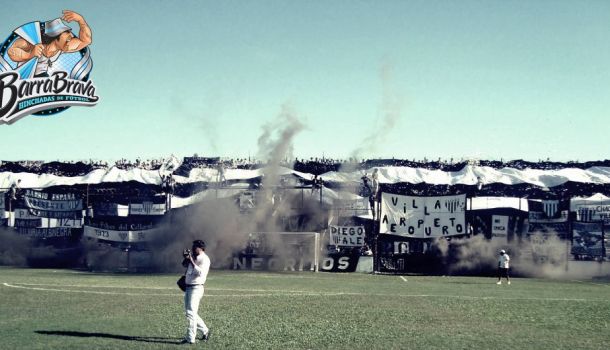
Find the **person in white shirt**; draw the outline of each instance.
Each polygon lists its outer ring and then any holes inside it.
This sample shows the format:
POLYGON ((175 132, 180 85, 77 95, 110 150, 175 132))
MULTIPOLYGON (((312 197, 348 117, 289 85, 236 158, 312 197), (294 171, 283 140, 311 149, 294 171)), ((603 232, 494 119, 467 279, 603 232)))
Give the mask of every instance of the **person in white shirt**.
POLYGON ((210 330, 198 314, 198 310, 200 302, 204 294, 204 285, 206 281, 210 266, 210 260, 208 256, 205 252, 205 243, 201 240, 194 240, 192 247, 192 254, 185 255, 183 262, 183 266, 187 267, 186 275, 186 288, 184 300, 185 306, 185 312, 188 323, 186 335, 182 342, 193 344, 196 340, 197 330, 202 332, 202 340, 207 341, 210 335, 210 330))
POLYGON ((509 266, 510 258, 508 254, 507 254, 505 250, 501 250, 500 252, 500 256, 498 262, 498 279, 497 284, 499 285, 502 283, 501 280, 502 277, 505 277, 507 281, 507 284, 511 284, 509 276, 509 266))

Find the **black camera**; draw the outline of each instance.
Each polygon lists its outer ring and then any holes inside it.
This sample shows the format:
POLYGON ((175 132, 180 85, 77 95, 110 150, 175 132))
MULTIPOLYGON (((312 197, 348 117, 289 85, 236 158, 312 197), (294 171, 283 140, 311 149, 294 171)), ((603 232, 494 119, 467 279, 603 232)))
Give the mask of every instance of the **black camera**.
POLYGON ((183 256, 184 258, 188 258, 191 254, 191 250, 189 249, 184 249, 183 252, 183 256))

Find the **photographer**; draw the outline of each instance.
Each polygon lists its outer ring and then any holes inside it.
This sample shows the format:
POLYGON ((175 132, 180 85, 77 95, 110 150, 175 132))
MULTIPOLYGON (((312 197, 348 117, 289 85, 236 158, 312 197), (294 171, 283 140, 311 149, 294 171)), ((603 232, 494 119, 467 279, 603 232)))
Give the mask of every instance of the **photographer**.
POLYGON ((184 258, 182 265, 187 267, 186 275, 186 288, 184 300, 185 306, 185 311, 188 323, 187 331, 182 343, 194 344, 198 330, 202 332, 202 340, 207 341, 210 335, 209 329, 198 314, 199 305, 204 293, 204 287, 210 266, 210 260, 208 256, 205 252, 205 243, 201 240, 194 240, 192 247, 192 251, 187 249, 183 253, 184 258))

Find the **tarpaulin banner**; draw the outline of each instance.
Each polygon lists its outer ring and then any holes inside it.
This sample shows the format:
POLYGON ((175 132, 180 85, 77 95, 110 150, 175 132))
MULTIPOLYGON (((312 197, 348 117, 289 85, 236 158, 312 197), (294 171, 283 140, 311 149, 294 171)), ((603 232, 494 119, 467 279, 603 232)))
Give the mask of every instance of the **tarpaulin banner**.
POLYGON ((146 201, 141 203, 133 203, 129 204, 129 215, 164 215, 166 208, 166 204, 156 204, 150 201, 146 201))
POLYGON ((30 209, 44 211, 58 211, 62 212, 69 211, 78 211, 82 210, 82 199, 76 197, 75 193, 65 193, 61 194, 55 193, 50 193, 28 189, 25 192, 24 198, 26 205, 30 209))
POLYGON ((331 225, 329 228, 330 238, 330 244, 338 246, 347 247, 362 247, 364 244, 365 234, 365 230, 364 226, 335 226, 331 225))
POLYGON ((149 240, 152 238, 153 232, 150 230, 136 230, 134 231, 130 230, 122 231, 106 229, 99 228, 86 225, 84 227, 83 236, 111 241, 120 242, 141 242, 149 240))
POLYGON ((65 237, 72 237, 73 233, 71 228, 62 227, 50 228, 34 228, 18 227, 17 230, 18 234, 27 236, 31 238, 42 238, 65 237))
POLYGON ((575 255, 584 255, 592 257, 600 257, 604 256, 604 247, 603 240, 604 236, 602 223, 588 223, 574 222, 572 228, 572 233, 573 235, 571 253, 575 255))
POLYGON ((610 198, 609 198, 599 193, 587 198, 572 198, 570 201, 570 211, 575 212, 577 221, 586 222, 602 222, 606 225, 610 225, 610 198))
POLYGON ((418 238, 425 238, 462 235, 466 233, 465 224, 466 194, 461 195, 428 197, 421 197, 382 193, 381 198, 381 212, 380 233, 386 233, 418 238))
POLYGON ((78 228, 82 227, 82 211, 66 212, 55 212, 43 211, 20 208, 16 208, 14 212, 15 221, 14 222, 15 227, 62 227, 78 228), (34 222, 38 222, 38 224, 34 226, 34 222))
POLYGON ((129 213, 129 206, 116 203, 104 202, 99 202, 94 204, 93 209, 93 216, 121 216, 126 217, 129 213))

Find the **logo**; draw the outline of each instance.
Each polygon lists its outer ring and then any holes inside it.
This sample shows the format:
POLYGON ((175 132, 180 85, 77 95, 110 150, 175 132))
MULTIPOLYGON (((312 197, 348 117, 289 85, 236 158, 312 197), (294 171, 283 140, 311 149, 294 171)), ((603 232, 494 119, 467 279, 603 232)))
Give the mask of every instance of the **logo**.
POLYGON ((99 100, 93 82, 89 79, 93 64, 89 47, 92 42, 92 32, 82 15, 65 9, 62 17, 46 21, 36 21, 24 24, 13 31, 0 45, 0 124, 11 124, 30 114, 45 116, 61 112, 72 106, 94 106, 99 100), (72 28, 66 23, 75 23, 78 27, 78 33, 74 33, 72 28))

